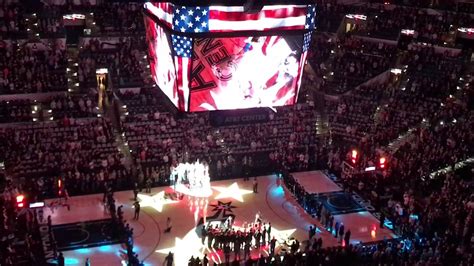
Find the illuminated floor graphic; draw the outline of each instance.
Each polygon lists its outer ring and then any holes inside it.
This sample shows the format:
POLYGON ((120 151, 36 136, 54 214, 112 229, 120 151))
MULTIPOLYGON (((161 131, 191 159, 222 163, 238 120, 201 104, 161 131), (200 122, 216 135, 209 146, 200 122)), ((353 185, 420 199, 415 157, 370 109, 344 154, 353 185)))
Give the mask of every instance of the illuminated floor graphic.
POLYGON ((343 192, 332 192, 330 193, 326 193, 319 196, 319 200, 323 202, 324 207, 333 215, 343 214, 348 213, 361 212, 366 210, 353 199, 349 193, 343 192))
MULTIPOLYGON (((212 194, 209 198, 193 198, 186 196, 181 200, 164 196, 170 191, 170 187, 154 188, 150 194, 144 194, 139 198, 143 201, 139 221, 133 220, 134 211, 132 207, 133 191, 115 192, 116 206, 123 205, 124 216, 134 231, 135 250, 139 255, 139 259, 147 265, 163 265, 164 259, 169 251, 175 252, 175 265, 187 265, 186 261, 192 256, 207 254, 211 261, 224 261, 224 257, 221 251, 209 250, 205 242, 204 246, 196 228, 205 221, 214 221, 230 215, 235 215, 235 226, 239 227, 254 221, 257 212, 264 221, 272 223, 272 234, 281 240, 291 236, 302 241, 302 249, 306 244, 309 225, 316 225, 319 229, 316 237, 322 237, 324 246, 335 246, 339 244, 335 238, 321 226, 319 222, 304 212, 298 205, 289 192, 278 184, 276 176, 263 176, 258 178, 258 193, 251 193, 253 181, 233 180, 211 182, 212 194), (172 224, 172 229, 170 233, 165 233, 167 216, 171 218, 172 224)), ((53 225, 101 219, 107 218, 102 203, 102 194, 74 197, 68 201, 72 208, 69 212, 66 208, 55 209, 53 214, 49 209, 45 211, 45 217, 51 213, 53 225)), ((372 229, 378 225, 378 220, 366 211, 356 213, 336 215, 336 220, 340 220, 352 232, 351 243, 368 242, 392 238, 395 236, 390 230, 377 228, 372 236, 372 229)), ((109 245, 98 247, 86 248, 64 252, 67 265, 84 265, 86 258, 90 258, 92 265, 111 266, 121 265, 125 258, 123 246, 119 245, 109 245)), ((268 246, 252 250, 251 256, 255 258, 262 254, 267 256, 268 246)), ((319 177, 314 180, 321 180, 325 183, 332 182, 320 172, 311 172, 319 177)), ((312 186, 318 186, 318 182, 313 182, 312 186)), ((280 245, 277 250, 285 247, 280 245)))

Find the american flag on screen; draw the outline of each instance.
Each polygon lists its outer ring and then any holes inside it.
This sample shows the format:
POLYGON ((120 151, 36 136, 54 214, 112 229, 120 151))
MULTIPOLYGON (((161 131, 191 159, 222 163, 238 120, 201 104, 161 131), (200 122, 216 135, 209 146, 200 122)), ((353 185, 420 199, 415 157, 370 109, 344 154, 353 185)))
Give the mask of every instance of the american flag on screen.
POLYGON ((193 41, 191 37, 172 35, 172 44, 174 52, 174 59, 175 67, 177 71, 177 82, 179 98, 178 105, 179 110, 188 111, 189 93, 189 80, 191 68, 192 54, 192 49, 193 41))
POLYGON ((150 3, 152 2, 148 2, 144 4, 144 8, 150 12, 158 18, 161 22, 165 23, 168 27, 172 28, 173 14, 173 4, 168 2, 158 2, 150 3))
MULTIPOLYGON (((307 56, 308 51, 310 47, 311 41, 312 33, 311 31, 306 33, 305 33, 303 37, 303 42, 301 58, 299 64, 299 72, 298 81, 296 87, 299 90, 301 83, 307 56)), ((299 93, 297 93, 295 99, 295 103, 296 103, 299 93)))
POLYGON ((304 73, 304 69, 306 62, 308 51, 310 47, 311 42, 312 32, 315 28, 315 21, 316 7, 313 5, 308 5, 305 25, 305 29, 309 30, 309 32, 305 33, 303 37, 303 43, 301 56, 299 64, 299 74, 296 86, 297 90, 298 90, 295 99, 295 103, 297 102, 299 93, 299 90, 301 86, 303 73, 304 73))
POLYGON ((313 30, 316 10, 314 5, 275 5, 265 6, 259 13, 250 14, 244 12, 244 7, 240 6, 227 6, 193 7, 179 6, 168 3, 146 3, 145 8, 159 18, 162 22, 166 24, 175 31, 190 33, 215 32, 238 31, 254 31, 277 30, 313 30))
POLYGON ((316 29, 315 28, 315 21, 316 9, 315 5, 308 5, 307 10, 306 20, 305 25, 305 29, 312 30, 316 29))

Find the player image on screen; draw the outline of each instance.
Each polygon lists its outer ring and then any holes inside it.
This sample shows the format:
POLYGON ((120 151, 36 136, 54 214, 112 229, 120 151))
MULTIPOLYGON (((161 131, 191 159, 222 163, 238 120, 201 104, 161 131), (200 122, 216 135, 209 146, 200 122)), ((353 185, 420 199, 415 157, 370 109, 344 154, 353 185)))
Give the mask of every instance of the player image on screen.
POLYGON ((203 70, 199 72, 199 76, 193 78, 207 82, 208 86, 204 88, 191 85, 191 94, 190 111, 196 111, 249 108, 256 107, 280 106, 294 103, 296 92, 296 82, 299 69, 300 49, 298 45, 298 37, 270 36, 262 36, 260 37, 241 37, 198 40, 194 49, 196 56, 193 60, 193 67, 198 66, 203 70))
POLYGON ((170 36, 164 31, 162 27, 157 27, 156 22, 149 18, 145 18, 147 29, 147 38, 149 53, 149 59, 152 76, 155 82, 158 86, 167 96, 176 107, 178 104, 178 97, 176 79, 176 73, 171 48, 170 36))

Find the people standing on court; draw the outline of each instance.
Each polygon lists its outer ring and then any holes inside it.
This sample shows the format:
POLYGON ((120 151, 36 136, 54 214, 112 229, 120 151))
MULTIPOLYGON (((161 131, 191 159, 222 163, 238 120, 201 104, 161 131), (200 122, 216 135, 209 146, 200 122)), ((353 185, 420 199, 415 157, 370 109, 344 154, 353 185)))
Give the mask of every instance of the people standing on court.
POLYGON ((274 254, 277 240, 276 240, 274 236, 270 241, 270 255, 273 256, 274 254))
POLYGON ((261 232, 257 230, 257 232, 255 234, 255 243, 257 248, 260 248, 261 240, 261 236, 262 236, 261 232))
POLYGON ((191 256, 191 257, 188 263, 189 266, 194 266, 195 265, 195 261, 194 256, 191 256))
POLYGON ((151 188, 152 182, 151 178, 147 178, 145 182, 146 184, 146 189, 145 193, 149 193, 147 194, 151 193, 151 188))
POLYGON ((173 266, 174 259, 173 254, 172 252, 171 254, 171 250, 167 256, 166 255, 165 261, 167 266, 173 266))
POLYGON ((309 233, 308 231, 309 240, 311 240, 315 234, 316 233, 315 228, 311 225, 310 224, 309 233))
POLYGON ((349 230, 347 230, 344 237, 345 244, 347 247, 350 243, 351 231, 349 230))
POLYGON ((64 266, 65 264, 65 259, 62 252, 60 252, 58 258, 57 257, 58 265, 59 266, 64 266))
POLYGON ((168 216, 166 223, 166 228, 164 232, 167 233, 171 232, 172 226, 171 218, 169 217, 168 216))
POLYGON ((244 260, 247 260, 245 259, 250 258, 250 250, 251 246, 250 248, 251 244, 250 241, 246 241, 244 245, 244 260))
POLYGON ((206 228, 205 225, 203 225, 201 230, 201 234, 202 244, 204 245, 207 234, 206 228))
MULTIPOLYGON (((214 239, 214 233, 210 230, 208 230, 207 234, 208 238, 208 248, 210 249, 212 248, 212 244, 214 239)), ((210 229, 212 228, 208 228, 210 229)))
POLYGON ((135 209, 134 214, 134 219, 137 220, 139 219, 140 209, 140 203, 137 201, 135 201, 133 205, 134 209, 135 209))
POLYGON ((234 243, 234 260, 240 260, 241 258, 240 254, 241 252, 241 243, 236 241, 234 243))
POLYGON ((330 215, 329 222, 329 230, 331 233, 333 228, 334 222, 334 216, 330 215))
POLYGON ((133 192, 134 194, 134 199, 132 200, 137 201, 137 196, 139 191, 138 189, 138 185, 136 181, 134 184, 133 192))
POLYGON ((336 238, 338 237, 339 229, 339 225, 340 227, 339 221, 336 221, 335 225, 334 232, 330 232, 333 233, 335 239, 336 238))
POLYGON ((253 193, 258 193, 258 182, 256 177, 255 176, 253 183, 253 193))
POLYGON ((224 249, 225 262, 227 265, 230 261, 230 252, 231 252, 229 244, 225 244, 224 249))
POLYGON ((343 230, 345 230, 344 225, 342 222, 339 228, 339 233, 338 231, 339 235, 339 242, 342 242, 342 240, 344 236, 345 231, 343 230))

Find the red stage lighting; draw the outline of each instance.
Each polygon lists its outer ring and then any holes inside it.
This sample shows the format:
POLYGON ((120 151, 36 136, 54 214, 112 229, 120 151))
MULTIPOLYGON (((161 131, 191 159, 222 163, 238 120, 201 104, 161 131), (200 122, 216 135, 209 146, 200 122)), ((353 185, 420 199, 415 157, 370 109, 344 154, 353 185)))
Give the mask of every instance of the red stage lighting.
POLYGON ((371 231, 371 236, 372 238, 376 238, 376 227, 374 227, 371 231))
POLYGON ((58 179, 58 195, 61 196, 62 194, 62 180, 60 179, 58 179))
POLYGON ((19 208, 23 208, 24 206, 24 204, 25 196, 21 194, 17 196, 16 195, 16 199, 17 207, 19 208))
POLYGON ((357 150, 353 149, 351 153, 351 162, 354 164, 356 164, 358 156, 358 154, 357 150))
POLYGON ((386 158, 385 157, 381 157, 379 160, 379 167, 382 169, 384 169, 386 165, 385 166, 386 162, 386 158))
POLYGON ((24 195, 18 195, 16 198, 16 202, 19 203, 24 201, 24 195))

